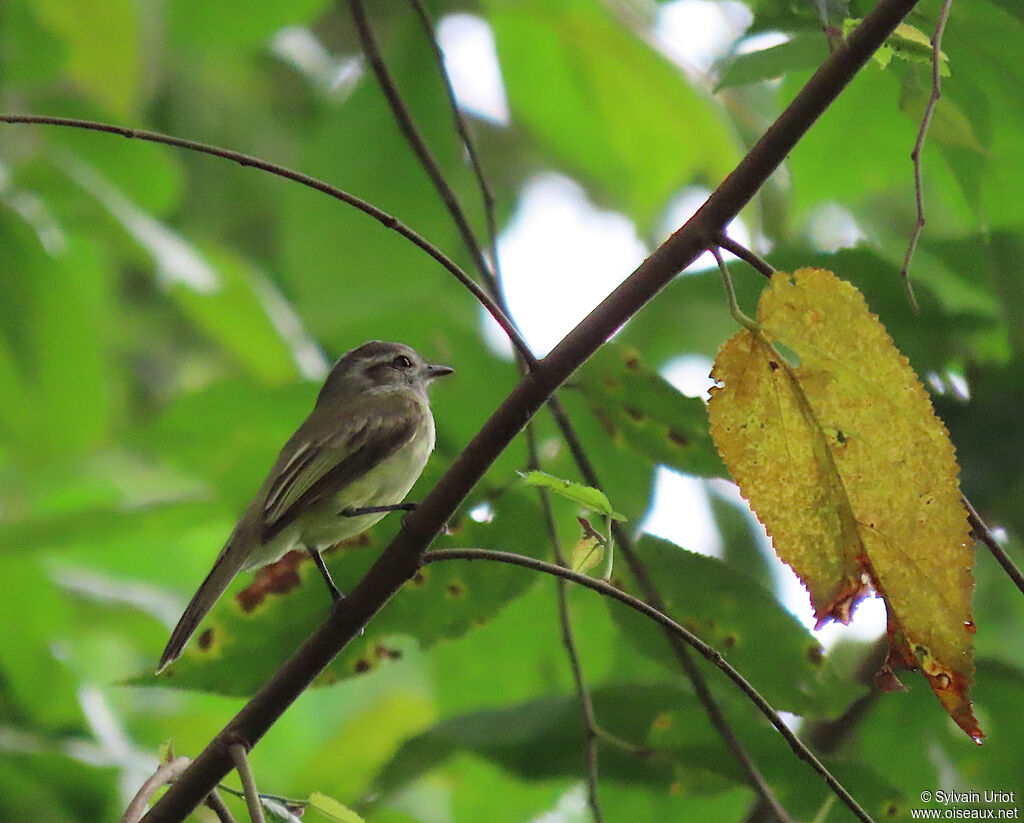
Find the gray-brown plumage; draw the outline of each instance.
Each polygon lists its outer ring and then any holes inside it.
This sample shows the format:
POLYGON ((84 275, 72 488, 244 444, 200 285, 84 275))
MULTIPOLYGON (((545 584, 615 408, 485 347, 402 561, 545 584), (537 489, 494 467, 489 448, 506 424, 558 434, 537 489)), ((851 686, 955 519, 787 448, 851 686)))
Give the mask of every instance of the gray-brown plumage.
POLYGON ((191 600, 171 636, 157 669, 158 673, 179 657, 189 638, 238 573, 274 562, 294 547, 304 547, 317 557, 320 550, 363 531, 385 516, 386 512, 346 516, 344 510, 399 504, 422 472, 434 445, 435 431, 426 388, 432 379, 452 373, 451 367, 427 364, 414 350, 404 344, 371 341, 345 354, 332 369, 318 397, 314 409, 283 448, 269 474, 234 529, 212 569, 191 600))

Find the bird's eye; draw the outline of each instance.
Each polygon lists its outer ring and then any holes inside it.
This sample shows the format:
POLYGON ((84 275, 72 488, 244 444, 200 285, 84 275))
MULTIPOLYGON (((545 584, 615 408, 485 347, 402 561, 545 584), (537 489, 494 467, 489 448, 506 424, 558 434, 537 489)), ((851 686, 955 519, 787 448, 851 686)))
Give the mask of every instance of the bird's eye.
POLYGON ((406 369, 411 368, 412 364, 411 360, 406 355, 399 355, 393 359, 392 364, 393 367, 399 369, 406 369))

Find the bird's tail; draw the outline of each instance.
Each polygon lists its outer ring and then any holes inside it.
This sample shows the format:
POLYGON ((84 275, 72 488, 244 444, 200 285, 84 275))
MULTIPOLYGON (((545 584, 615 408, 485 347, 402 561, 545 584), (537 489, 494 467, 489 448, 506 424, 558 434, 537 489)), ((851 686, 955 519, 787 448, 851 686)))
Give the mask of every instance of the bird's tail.
POLYGON ((168 643, 161 657, 156 673, 160 674, 164 669, 180 656, 186 644, 202 620, 217 602, 241 568, 244 552, 240 550, 238 535, 234 534, 222 551, 215 564, 189 603, 172 633, 168 643))

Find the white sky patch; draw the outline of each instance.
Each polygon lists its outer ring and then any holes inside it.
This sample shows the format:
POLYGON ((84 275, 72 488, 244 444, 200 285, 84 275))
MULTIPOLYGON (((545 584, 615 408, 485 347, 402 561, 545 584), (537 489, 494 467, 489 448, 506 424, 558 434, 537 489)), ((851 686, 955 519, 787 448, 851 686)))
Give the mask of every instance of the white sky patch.
POLYGON ((886 615, 883 601, 875 597, 868 597, 855 609, 853 622, 848 626, 836 623, 831 623, 814 633, 815 620, 808 592, 791 568, 779 559, 764 528, 750 510, 749 505, 742 497, 735 483, 722 479, 712 479, 708 484, 715 495, 738 506, 746 512, 762 552, 767 559, 774 583, 775 594, 780 603, 808 629, 827 651, 838 639, 873 640, 885 633, 886 615))
POLYGON ((704 356, 696 354, 688 354, 674 359, 667 364, 661 371, 662 376, 680 392, 689 397, 698 397, 707 402, 711 396, 709 390, 715 383, 709 375, 714 361, 704 356))
MULTIPOLYGON (((591 203, 580 186, 566 177, 546 173, 528 182, 521 191, 516 212, 499 241, 499 255, 508 303, 528 342, 540 355, 548 352, 598 303, 642 262, 647 252, 630 220, 619 213, 599 210, 591 203)), ((508 343, 503 332, 488 317, 486 329, 489 341, 499 350, 508 351, 508 343)))
POLYGON ((782 44, 787 42, 792 38, 788 35, 784 33, 775 31, 768 31, 755 34, 741 40, 734 51, 738 54, 747 54, 765 50, 782 44))
POLYGON ((866 236, 851 213, 837 203, 828 203, 817 209, 807 220, 807 232, 814 246, 824 251, 833 252, 845 248, 853 248, 866 236))
POLYGON ((438 40, 445 58, 445 66, 451 80, 459 107, 477 116, 504 125, 509 122, 509 110, 492 29, 483 19, 469 14, 460 13, 442 17, 437 28, 438 40))
POLYGON ((677 0, 660 5, 654 29, 656 36, 668 54, 683 64, 688 64, 704 72, 708 71, 716 59, 724 55, 732 44, 752 22, 752 16, 745 4, 728 0, 721 2, 706 0, 677 0))
POLYGON ((153 259, 158 277, 165 285, 181 284, 200 294, 209 294, 220 290, 220 280, 214 270, 194 247, 181 236, 144 212, 90 167, 72 158, 64 158, 62 165, 71 177, 98 200, 153 259))
POLYGON ((953 392, 958 398, 964 401, 969 401, 971 396, 969 384, 965 376, 961 373, 951 370, 946 373, 947 381, 953 392))
POLYGON ((934 393, 941 395, 945 395, 947 390, 944 382, 941 376, 936 371, 929 371, 926 375, 926 379, 934 393))
POLYGON ((528 823, 567 823, 585 820, 589 819, 586 813, 587 809, 586 791, 581 782, 561 795, 552 810, 541 814, 531 819, 528 823))
POLYGON ((667 539, 688 550, 719 558, 722 553, 722 543, 714 522, 704 483, 701 479, 681 474, 663 466, 657 469, 653 504, 641 527, 647 533, 667 539))
MULTIPOLYGON (((847 627, 835 621, 812 633, 827 651, 839 639, 872 641, 886 633, 886 610, 883 600, 874 596, 867 596, 855 609, 852 621, 847 627)), ((778 566, 778 575, 782 577, 782 583, 777 593, 779 600, 806 627, 813 630, 816 622, 813 613, 808 592, 791 568, 776 559, 778 566)))
MULTIPOLYGON (((679 229, 704 203, 712 192, 704 187, 692 186, 683 190, 670 203, 660 224, 660 235, 667 237, 679 229)), ((751 235, 749 230, 740 218, 736 218, 727 227, 726 233, 731 238, 747 248, 751 248, 751 235)), ((710 252, 704 252, 688 267, 687 272, 718 267, 715 259, 710 252)), ((727 252, 722 253, 727 261, 735 258, 727 252)))
POLYGON ((493 509, 489 503, 484 502, 475 506, 468 512, 468 516, 474 521, 478 523, 487 523, 492 521, 494 516, 493 509))

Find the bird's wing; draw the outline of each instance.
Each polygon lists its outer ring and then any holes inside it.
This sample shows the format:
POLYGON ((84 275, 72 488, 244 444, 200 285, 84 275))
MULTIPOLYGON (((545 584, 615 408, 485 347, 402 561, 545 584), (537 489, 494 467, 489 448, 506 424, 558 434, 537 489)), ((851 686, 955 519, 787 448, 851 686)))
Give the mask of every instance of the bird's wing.
POLYGON ((283 463, 265 497, 263 542, 269 541, 309 507, 332 496, 408 443, 414 437, 423 412, 416 400, 393 397, 387 398, 375 397, 316 409, 298 431, 281 458, 283 463), (317 427, 314 415, 333 418, 336 426, 329 435, 314 439, 304 436, 304 432, 317 427))

